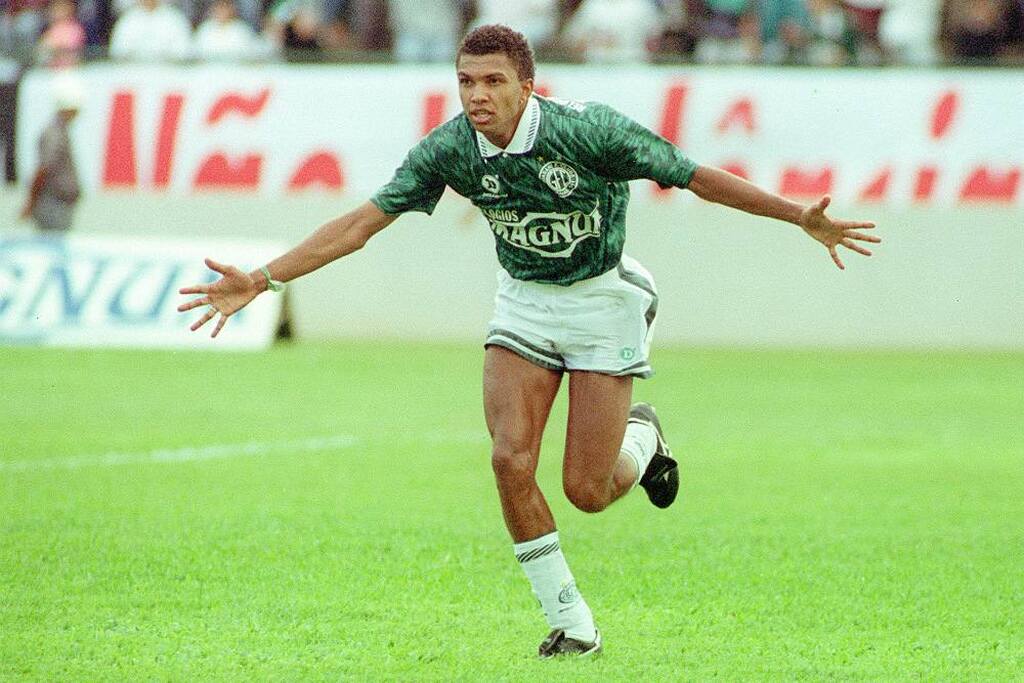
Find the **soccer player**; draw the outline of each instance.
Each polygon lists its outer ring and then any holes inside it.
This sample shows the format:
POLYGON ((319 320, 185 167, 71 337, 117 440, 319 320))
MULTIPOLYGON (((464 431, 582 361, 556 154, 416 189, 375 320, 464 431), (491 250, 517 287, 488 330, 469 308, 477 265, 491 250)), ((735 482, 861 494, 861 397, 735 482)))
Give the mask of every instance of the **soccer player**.
POLYGON ((837 246, 870 256, 861 242, 880 241, 860 230, 874 227, 873 223, 834 220, 826 215, 827 197, 807 207, 771 194, 729 173, 694 163, 669 142, 603 104, 555 101, 533 94, 534 68, 531 49, 521 34, 501 25, 488 25, 468 33, 457 52, 456 67, 463 112, 417 143, 389 182, 362 206, 323 225, 296 247, 251 274, 207 259, 206 265, 223 276, 216 283, 183 288, 180 293, 200 295, 178 308, 209 307, 190 329, 197 330, 220 314, 212 333, 215 337, 230 317, 260 294, 352 253, 407 211, 432 212, 447 185, 481 209, 493 232, 501 269, 494 314, 485 340, 484 395, 486 422, 492 438, 492 463, 505 521, 514 543, 514 553, 541 604, 551 631, 538 650, 541 657, 596 654, 601 648, 601 636, 562 553, 554 519, 535 478, 543 429, 564 374, 569 376, 569 410, 563 466, 563 488, 570 501, 582 511, 598 512, 639 485, 657 508, 672 505, 678 490, 678 469, 652 406, 631 403, 633 378, 651 375, 648 356, 658 300, 654 279, 638 262, 622 254, 629 179, 648 178, 662 185, 688 189, 706 200, 794 224, 826 247, 837 267, 843 268, 837 246))

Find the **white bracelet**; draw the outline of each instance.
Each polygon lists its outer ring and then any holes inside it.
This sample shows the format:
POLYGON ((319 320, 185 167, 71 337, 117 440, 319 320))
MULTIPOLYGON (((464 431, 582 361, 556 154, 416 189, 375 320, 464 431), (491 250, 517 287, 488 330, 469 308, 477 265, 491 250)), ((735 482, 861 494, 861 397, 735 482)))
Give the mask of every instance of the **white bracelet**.
POLYGON ((268 290, 275 292, 283 292, 287 286, 283 283, 272 279, 269 270, 267 266, 263 266, 259 269, 266 279, 268 290))

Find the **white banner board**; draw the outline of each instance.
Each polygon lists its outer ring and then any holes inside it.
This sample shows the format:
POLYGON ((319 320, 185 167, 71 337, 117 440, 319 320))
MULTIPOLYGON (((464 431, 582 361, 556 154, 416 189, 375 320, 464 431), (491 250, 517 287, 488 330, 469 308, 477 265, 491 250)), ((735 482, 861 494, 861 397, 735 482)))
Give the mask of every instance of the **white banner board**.
POLYGON ((0 238, 0 343, 51 346, 185 348, 230 350, 266 348, 272 343, 281 314, 282 296, 264 294, 232 318, 216 339, 211 339, 212 322, 196 333, 190 332, 189 325, 201 316, 204 308, 178 314, 176 307, 188 298, 177 294, 182 286, 213 281, 220 276, 204 267, 203 258, 209 256, 216 260, 230 255, 231 261, 243 267, 258 267, 281 252, 280 244, 267 243, 96 236, 0 238))
MULTIPOLYGON (((906 205, 1021 204, 1024 154, 1024 73, 1019 70, 858 70, 664 67, 602 68, 539 65, 537 90, 559 97, 607 102, 674 142, 699 163, 725 167, 769 189, 800 198, 832 193, 838 201, 906 205)), ((274 195, 306 191, 368 196, 387 180, 406 153, 428 130, 461 111, 451 66, 205 66, 183 67, 94 65, 80 71, 88 98, 73 131, 74 149, 86 191, 225 192, 274 195)), ((53 114, 54 75, 36 70, 25 78, 19 96, 18 160, 22 177, 31 177, 39 132, 53 114)), ((686 195, 676 192, 661 197, 672 202, 686 195)), ((657 194, 648 183, 641 191, 657 194)))

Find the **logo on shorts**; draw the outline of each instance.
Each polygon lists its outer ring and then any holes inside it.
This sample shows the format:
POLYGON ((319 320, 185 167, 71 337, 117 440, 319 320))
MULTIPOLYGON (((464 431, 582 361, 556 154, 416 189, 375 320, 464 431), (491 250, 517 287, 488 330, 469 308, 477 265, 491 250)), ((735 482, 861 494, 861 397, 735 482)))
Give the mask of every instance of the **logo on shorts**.
POLYGON ((550 161, 542 166, 539 173, 539 178, 561 198, 567 197, 578 187, 579 179, 577 171, 572 167, 565 163, 557 161, 550 161))
POLYGON ((497 194, 500 189, 500 183, 497 177, 493 175, 484 175, 482 178, 482 186, 488 193, 497 194))
POLYGON ((633 360, 636 356, 636 352, 635 348, 629 347, 623 347, 620 352, 620 356, 622 360, 627 361, 633 360))
POLYGON ((562 587, 558 596, 558 601, 563 604, 571 604, 575 602, 579 599, 579 594, 574 581, 571 581, 562 587))

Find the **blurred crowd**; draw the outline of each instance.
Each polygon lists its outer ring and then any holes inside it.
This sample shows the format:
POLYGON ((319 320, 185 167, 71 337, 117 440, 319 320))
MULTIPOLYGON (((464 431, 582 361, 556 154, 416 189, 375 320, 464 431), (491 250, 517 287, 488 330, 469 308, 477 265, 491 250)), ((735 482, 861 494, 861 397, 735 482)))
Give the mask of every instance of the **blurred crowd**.
POLYGON ((391 60, 414 62, 448 62, 465 30, 481 24, 504 23, 526 34, 542 60, 606 63, 671 62, 801 64, 829 66, 899 64, 924 65, 945 63, 1024 64, 1024 0, 76 0, 1 0, 0 50, 6 57, 60 68, 91 59, 138 61, 391 60))

